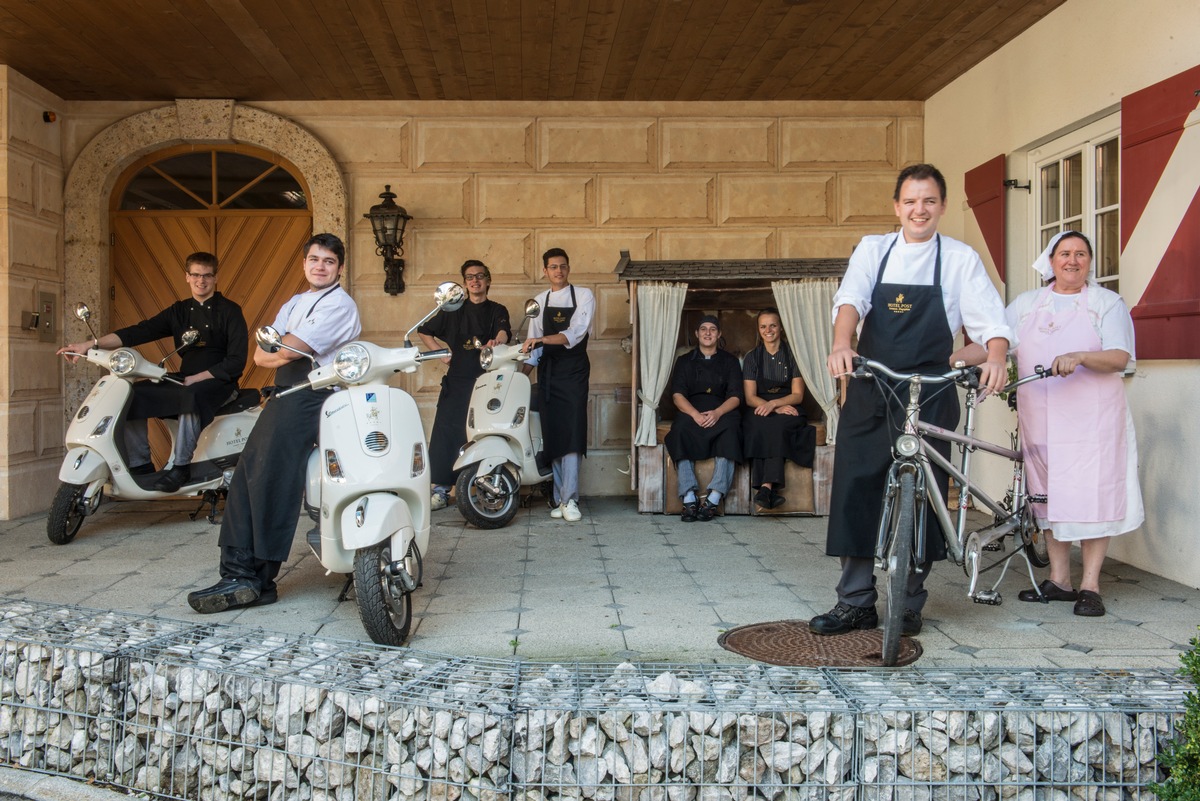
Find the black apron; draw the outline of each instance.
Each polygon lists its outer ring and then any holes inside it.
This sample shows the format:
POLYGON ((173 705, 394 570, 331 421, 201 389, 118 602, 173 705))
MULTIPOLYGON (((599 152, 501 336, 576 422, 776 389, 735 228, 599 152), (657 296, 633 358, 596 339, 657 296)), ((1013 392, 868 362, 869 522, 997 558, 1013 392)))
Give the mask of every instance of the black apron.
MULTIPOLYGON (((249 436, 231 480, 218 540, 220 546, 252 551, 255 559, 268 562, 285 562, 289 556, 301 507, 308 456, 319 437, 320 408, 333 390, 302 389, 282 397, 274 393, 266 404, 249 436)), ((306 381, 312 367, 309 358, 297 358, 275 370, 276 388, 287 388, 306 381)), ((339 289, 339 285, 319 296, 307 312, 306 318, 326 296, 339 289)))
MULTIPOLYGON (((587 441, 587 422, 590 364, 586 350, 590 335, 585 334, 581 341, 573 347, 543 344, 538 366, 538 383, 545 458, 551 462, 571 453, 586 455, 587 441)), ((573 284, 570 291, 572 305, 568 307, 549 307, 549 293, 542 315, 543 336, 567 331, 577 306, 573 284)))
MULTIPOLYGON (((904 408, 889 399, 891 413, 874 381, 851 379, 839 420, 826 550, 829 555, 864 558, 873 558, 886 477, 892 461, 892 446, 903 424, 904 408)), ((900 237, 898 233, 881 261, 871 300, 872 307, 862 324, 858 354, 879 361, 898 372, 944 373, 948 368, 955 341, 947 321, 941 287, 941 235, 937 236, 933 285, 884 283, 884 274, 892 248, 900 237)), ((955 388, 942 385, 922 387, 922 419, 948 429, 956 429, 961 411, 955 388)), ((927 529, 927 557, 934 560, 946 559, 944 540, 932 529, 927 529)), ((908 403, 907 383, 894 389, 902 404, 908 403)), ((933 443, 939 452, 949 459, 950 443, 933 443)), ((938 480, 944 491, 949 477, 938 470, 938 480)))
MULTIPOLYGON (((743 454, 748 459, 786 458, 802 467, 812 468, 814 461, 816 430, 808 425, 805 411, 797 405, 798 416, 775 413, 767 416, 758 416, 748 404, 743 411, 743 454)), ((774 400, 790 394, 792 375, 782 382, 766 378, 764 372, 766 349, 760 345, 749 355, 757 359, 756 393, 764 400, 774 400)))
MULTIPOLYGON (((677 463, 683 460, 699 461, 715 457, 723 457, 739 463, 743 460, 739 415, 734 411, 724 415, 710 428, 701 428, 688 414, 678 413, 664 441, 669 455, 677 463)), ((729 399, 731 390, 738 394, 737 387, 729 387, 730 373, 738 374, 735 356, 719 350, 710 358, 704 358, 697 348, 679 360, 675 370, 683 370, 684 390, 683 394, 697 411, 704 412, 715 410, 729 399), (729 369, 729 360, 734 360, 734 371, 729 369)))

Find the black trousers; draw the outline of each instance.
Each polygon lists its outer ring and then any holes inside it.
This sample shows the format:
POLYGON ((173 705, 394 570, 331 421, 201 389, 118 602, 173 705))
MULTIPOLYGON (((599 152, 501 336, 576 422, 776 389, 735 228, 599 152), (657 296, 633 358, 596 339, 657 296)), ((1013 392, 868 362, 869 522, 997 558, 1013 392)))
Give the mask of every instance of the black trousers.
POLYGON ((318 439, 321 406, 331 393, 327 391, 301 390, 283 397, 273 397, 264 408, 249 438, 233 476, 222 521, 218 543, 222 547, 221 574, 223 578, 257 578, 264 589, 269 587, 280 566, 289 556, 300 513, 308 455, 318 439))

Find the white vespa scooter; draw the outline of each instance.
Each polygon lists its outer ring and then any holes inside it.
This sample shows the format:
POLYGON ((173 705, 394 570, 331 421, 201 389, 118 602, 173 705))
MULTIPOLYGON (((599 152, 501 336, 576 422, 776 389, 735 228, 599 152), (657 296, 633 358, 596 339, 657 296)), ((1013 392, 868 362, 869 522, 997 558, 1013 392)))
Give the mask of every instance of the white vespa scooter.
MULTIPOLYGON (((518 367, 528 359, 517 342, 482 349, 480 359, 484 371, 474 386, 467 417, 467 442, 453 466, 459 473, 456 486, 457 506, 463 517, 477 528, 492 529, 504 527, 513 519, 519 506, 521 488, 544 484, 552 480, 551 465, 544 460, 540 413, 532 409, 531 381, 518 367)), ((526 302, 525 316, 531 319, 541 313, 541 306, 533 299, 526 302)))
MULTIPOLYGON (((164 368, 165 360, 197 339, 200 333, 192 328, 183 334, 183 345, 156 365, 131 348, 108 350, 94 348, 81 358, 111 372, 98 380, 69 423, 66 438, 67 452, 59 472, 60 486, 53 501, 47 520, 47 536, 53 544, 67 544, 74 539, 84 520, 98 509, 105 494, 117 499, 140 500, 201 496, 201 505, 191 517, 195 519, 207 505, 211 507, 208 520, 215 523, 218 502, 224 499, 234 467, 259 414, 260 392, 255 389, 240 389, 201 433, 194 453, 190 479, 176 492, 168 493, 152 489, 159 474, 130 475, 126 460, 123 429, 136 380, 179 382, 164 368)), ((81 303, 76 306, 75 315, 92 331, 88 306, 81 303)), ((177 424, 172 420, 164 420, 174 440, 177 424)))
MULTIPOLYGON (((423 555, 428 548, 431 514, 427 445, 419 409, 410 394, 385 383, 394 373, 413 373, 421 362, 448 356, 449 350, 422 352, 409 341, 413 331, 440 310, 453 311, 462 305, 466 294, 460 285, 446 281, 435 292, 436 307, 406 333, 404 347, 386 348, 364 341, 350 342, 338 350, 332 362, 310 371, 308 381, 281 394, 304 388, 346 387, 346 391, 332 393, 322 406, 318 445, 308 460, 305 507, 317 526, 308 533, 307 542, 322 565, 331 573, 352 574, 339 599, 343 601, 352 581, 360 616, 366 633, 377 643, 400 647, 408 637, 412 619, 412 593, 421 582, 423 555)), ((268 326, 258 330, 257 343, 266 351, 286 348, 278 332, 268 326)))

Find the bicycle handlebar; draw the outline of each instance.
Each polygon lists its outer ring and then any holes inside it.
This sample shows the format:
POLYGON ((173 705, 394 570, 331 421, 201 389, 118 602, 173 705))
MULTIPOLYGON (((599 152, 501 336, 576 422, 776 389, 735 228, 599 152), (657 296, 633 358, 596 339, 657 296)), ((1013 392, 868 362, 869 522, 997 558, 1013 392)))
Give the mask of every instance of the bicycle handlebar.
MULTIPOLYGON (((957 367, 943 374, 899 373, 881 363, 862 356, 854 356, 853 361, 855 369, 852 375, 858 378, 870 378, 877 372, 893 380, 902 382, 917 379, 922 383, 939 384, 953 381, 978 390, 979 367, 975 366, 957 367)), ((1035 365, 1033 374, 1020 378, 1004 387, 1000 392, 1008 392, 1026 383, 1052 376, 1052 371, 1041 365, 1035 365)))

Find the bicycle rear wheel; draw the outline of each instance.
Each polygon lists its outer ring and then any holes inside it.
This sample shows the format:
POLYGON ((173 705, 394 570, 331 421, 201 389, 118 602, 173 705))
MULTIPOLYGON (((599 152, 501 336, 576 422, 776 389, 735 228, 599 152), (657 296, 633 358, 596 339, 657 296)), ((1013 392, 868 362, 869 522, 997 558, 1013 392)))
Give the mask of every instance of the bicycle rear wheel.
POLYGON ((882 653, 882 664, 889 667, 895 665, 898 653, 907 594, 907 587, 912 568, 912 550, 915 534, 916 501, 915 478, 911 471, 901 471, 899 478, 898 498, 893 508, 890 542, 886 565, 888 595, 883 628, 882 653))
POLYGON ((1049 559, 1046 534, 1038 525, 1030 505, 1027 503, 1022 507, 1021 516, 1020 535, 1023 547, 1030 562, 1034 567, 1043 568, 1049 566, 1049 559))

